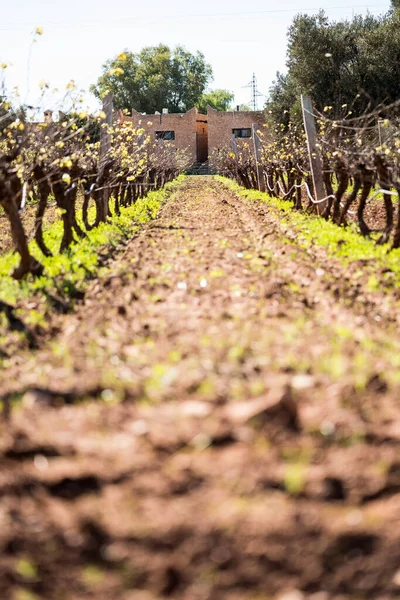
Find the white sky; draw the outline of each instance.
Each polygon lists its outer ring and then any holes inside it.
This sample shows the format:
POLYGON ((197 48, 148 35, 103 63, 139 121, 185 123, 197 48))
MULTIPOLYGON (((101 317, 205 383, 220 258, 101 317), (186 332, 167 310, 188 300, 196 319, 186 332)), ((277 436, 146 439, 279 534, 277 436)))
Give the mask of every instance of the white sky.
MULTIPOLYGON (((250 89, 244 88, 255 71, 260 92, 266 95, 277 70, 285 70, 286 32, 295 14, 299 12, 315 13, 322 7, 331 19, 337 20, 368 11, 375 15, 386 12, 390 5, 390 0, 370 0, 363 3, 359 0, 347 4, 342 0, 282 0, 278 3, 271 0, 203 0, 196 5, 185 0, 142 2, 122 0, 115 3, 103 0, 70 0, 64 3, 57 0, 0 0, 0 62, 13 63, 5 72, 7 87, 19 86, 22 101, 38 106, 40 96, 39 81, 44 80, 59 91, 39 102, 42 107, 56 108, 65 92, 66 84, 73 78, 80 89, 87 89, 99 76, 103 62, 126 49, 136 52, 143 47, 164 43, 170 46, 182 45, 192 52, 200 50, 213 67, 214 77, 211 87, 229 89, 235 93, 235 104, 250 102, 250 89), (32 32, 38 26, 43 27, 43 34, 32 46, 32 32)), ((83 96, 91 109, 97 106, 93 97, 88 93, 83 96)), ((259 98, 259 108, 263 106, 264 98, 259 98)))

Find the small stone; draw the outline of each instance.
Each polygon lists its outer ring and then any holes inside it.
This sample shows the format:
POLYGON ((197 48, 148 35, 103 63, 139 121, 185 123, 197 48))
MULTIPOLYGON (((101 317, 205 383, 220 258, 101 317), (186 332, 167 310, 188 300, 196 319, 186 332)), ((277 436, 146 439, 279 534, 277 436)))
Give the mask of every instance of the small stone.
POLYGON ((29 302, 26 306, 27 309, 29 310, 36 309, 38 305, 36 302, 29 302))
POLYGON ((356 526, 360 524, 363 516, 361 511, 359 510, 356 510, 352 511, 347 515, 346 520, 349 526, 356 526))
POLYGON ((297 430, 300 426, 298 418, 297 406, 292 396, 291 387, 286 387, 288 388, 268 393, 264 396, 243 402, 239 402, 228 405, 225 412, 227 419, 237 425, 242 425, 247 424, 253 419, 257 417, 263 417, 268 420, 274 419, 278 418, 281 422, 282 426, 297 430))
POLYGON ((308 600, 329 600, 329 596, 327 592, 322 591, 311 595, 312 596, 309 596, 308 600))
POLYGON ((32 408, 36 404, 40 403, 47 404, 51 404, 52 397, 50 393, 45 390, 36 389, 32 389, 27 391, 24 395, 22 399, 22 404, 24 408, 32 408))
POLYGON ((297 590, 293 590, 285 592, 284 592, 277 596, 275 600, 305 600, 305 596, 301 591, 297 590))
POLYGON ((132 423, 131 428, 130 428, 132 433, 137 436, 142 436, 147 434, 149 430, 147 423, 143 420, 137 420, 132 423))
POLYGON ((103 401, 108 402, 112 402, 114 399, 114 391, 110 389, 106 389, 101 392, 101 397, 103 401))
POLYGON ((43 455, 39 454, 34 457, 34 465, 39 471, 43 471, 47 470, 48 466, 48 461, 46 457, 43 455))
POLYGON ((325 437, 329 437, 333 435, 335 432, 336 428, 334 423, 328 420, 326 420, 321 424, 320 429, 321 434, 325 437))
POLYGON ((294 376, 291 382, 291 384, 294 389, 301 390, 307 389, 313 387, 314 383, 314 377, 307 375, 303 374, 299 374, 299 375, 294 376))
POLYGON ((199 417, 199 418, 208 416, 210 414, 211 410, 210 406, 206 402, 194 401, 187 401, 183 403, 181 407, 184 414, 188 416, 199 417))
POLYGON ((191 440, 191 444, 196 450, 201 451, 207 449, 212 443, 212 439, 207 435, 203 433, 199 433, 191 440))
POLYGON ((400 588, 400 568, 395 574, 392 581, 393 581, 393 584, 400 588))

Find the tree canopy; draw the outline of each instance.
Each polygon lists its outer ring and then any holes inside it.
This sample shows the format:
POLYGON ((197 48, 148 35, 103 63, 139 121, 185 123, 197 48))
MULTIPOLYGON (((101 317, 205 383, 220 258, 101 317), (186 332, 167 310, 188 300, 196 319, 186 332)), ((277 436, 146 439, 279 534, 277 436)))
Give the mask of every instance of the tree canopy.
POLYGON ((234 99, 234 94, 228 90, 220 89, 216 89, 203 94, 199 101, 196 105, 200 113, 205 114, 207 113, 207 106, 210 106, 215 109, 223 111, 227 111, 231 105, 234 99))
POLYGON ((212 78, 212 70, 210 65, 206 62, 203 54, 199 52, 192 54, 180 46, 171 49, 165 45, 161 44, 153 47, 146 47, 137 53, 130 52, 126 50, 116 57, 106 62, 103 66, 103 71, 96 84, 90 87, 96 97, 100 99, 110 91, 114 92, 114 104, 116 108, 130 110, 134 108, 140 112, 153 113, 166 108, 171 112, 184 112, 200 103, 208 83, 212 78))
POLYGON ((289 71, 284 75, 279 72, 271 88, 267 107, 273 120, 287 125, 290 120, 298 120, 300 116, 299 103, 301 94, 311 94, 317 108, 321 111, 328 106, 332 116, 337 117, 351 111, 358 113, 373 109, 383 104, 387 105, 400 99, 400 0, 392 0, 392 8, 383 16, 356 16, 350 20, 335 22, 330 21, 323 11, 313 16, 301 14, 296 16, 288 32, 287 66, 289 71))

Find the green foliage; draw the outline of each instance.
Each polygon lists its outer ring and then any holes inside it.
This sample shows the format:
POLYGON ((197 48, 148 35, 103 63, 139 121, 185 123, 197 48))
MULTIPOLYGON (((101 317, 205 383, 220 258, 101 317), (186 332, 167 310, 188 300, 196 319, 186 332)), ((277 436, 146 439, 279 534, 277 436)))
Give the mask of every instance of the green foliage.
POLYGON ((230 105, 234 99, 234 94, 228 90, 220 89, 216 89, 202 95, 201 99, 196 105, 200 113, 207 114, 207 107, 209 106, 213 108, 221 111, 225 111, 229 110, 230 105))
POLYGON ((248 200, 262 200, 268 202, 268 206, 279 211, 279 219, 284 230, 287 226, 295 228, 297 235, 297 244, 304 249, 308 249, 314 246, 324 247, 331 258, 338 260, 347 267, 356 269, 355 274, 360 276, 364 273, 369 276, 367 286, 370 291, 400 288, 400 249, 395 249, 388 253, 388 244, 376 245, 374 240, 359 235, 355 224, 344 228, 338 226, 317 216, 294 211, 292 202, 271 197, 256 190, 245 190, 231 180, 217 176, 216 179, 248 200), (363 261, 363 271, 357 272, 359 261, 363 261))
POLYGON ((278 72, 269 92, 269 100, 266 106, 270 121, 274 124, 283 124, 286 132, 290 122, 295 122, 299 121, 300 107, 300 99, 293 78, 288 74, 284 75, 278 72))
MULTIPOLYGON (((29 244, 31 253, 42 262, 45 270, 43 276, 24 280, 20 282, 13 280, 10 273, 18 261, 18 257, 10 252, 0 258, 0 301, 13 305, 34 296, 38 298, 39 304, 31 316, 29 311, 24 317, 30 322, 41 323, 44 311, 51 310, 51 297, 63 298, 71 302, 85 291, 89 280, 96 276, 101 277, 105 272, 105 268, 100 265, 100 250, 111 255, 115 247, 124 239, 128 238, 143 224, 155 217, 163 201, 180 185, 184 178, 182 175, 159 191, 150 192, 146 197, 138 199, 135 204, 126 208, 122 207, 120 216, 115 215, 111 223, 102 223, 96 228, 87 233, 87 237, 70 247, 67 253, 44 257, 34 241, 29 244)), ((46 244, 52 252, 56 253, 60 244, 63 230, 59 220, 51 226, 44 234, 46 244)))
POLYGON ((284 473, 283 480, 285 489, 289 494, 293 496, 297 496, 301 494, 305 488, 307 477, 307 471, 304 465, 300 464, 290 464, 286 466, 284 473))
POLYGON ((105 63, 103 67, 103 73, 95 85, 91 86, 91 90, 97 98, 101 98, 112 90, 114 94, 114 104, 115 108, 129 111, 133 108, 140 112, 153 113, 166 108, 171 112, 184 112, 194 107, 200 100, 208 83, 212 78, 212 70, 210 65, 206 62, 203 54, 199 52, 193 55, 180 46, 172 49, 165 45, 161 44, 159 46, 143 48, 138 54, 126 51, 105 63))
POLYGON ((27 559, 21 558, 18 562, 16 566, 16 570, 19 575, 24 579, 29 580, 33 580, 37 578, 37 568, 34 563, 27 559))
POLYGON ((100 141, 101 125, 98 118, 92 115, 86 114, 85 113, 71 112, 67 114, 60 112, 60 119, 58 124, 68 123, 68 129, 75 130, 81 129, 85 131, 86 141, 91 144, 94 144, 100 141))
MULTIPOLYGON (((249 105, 245 104, 240 104, 239 106, 239 110, 242 111, 252 111, 252 109, 249 105)), ((236 110, 236 107, 233 107, 234 110, 236 110)))
POLYGON ((364 17, 356 15, 353 19, 336 22, 330 21, 323 11, 313 16, 302 14, 296 16, 288 32, 287 66, 288 70, 287 75, 278 74, 270 90, 270 96, 267 106, 276 122, 287 122, 289 114, 292 120, 298 121, 300 116, 298 103, 300 95, 306 93, 312 95, 316 108, 322 112, 325 106, 332 106, 331 116, 336 118, 343 115, 343 109, 350 110, 358 114, 376 107, 383 103, 389 104, 397 100, 400 96, 400 13, 397 8, 397 0, 392 3, 393 7, 387 14, 379 17, 368 15, 364 17))

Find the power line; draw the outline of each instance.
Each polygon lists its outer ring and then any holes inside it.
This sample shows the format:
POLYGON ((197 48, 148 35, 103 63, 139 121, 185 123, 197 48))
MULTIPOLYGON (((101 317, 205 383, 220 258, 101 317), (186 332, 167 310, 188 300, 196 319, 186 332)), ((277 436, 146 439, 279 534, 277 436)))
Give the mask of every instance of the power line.
MULTIPOLYGON (((122 23, 144 21, 186 20, 208 18, 256 16, 267 16, 283 14, 307 12, 311 11, 318 12, 322 7, 305 7, 301 8, 264 10, 256 11, 231 12, 209 13, 201 13, 185 15, 184 14, 168 15, 148 15, 128 16, 111 19, 107 19, 107 21, 97 20, 80 20, 75 19, 69 23, 65 21, 53 21, 41 22, 41 27, 56 28, 67 28, 77 26, 97 26, 99 25, 107 27, 113 26, 117 23, 122 23)), ((375 8, 379 8, 389 10, 388 4, 362 4, 358 5, 350 5, 330 7, 326 7, 323 11, 328 12, 335 10, 354 10, 359 9, 366 10, 375 8)), ((37 23, 17 21, 17 23, 12 23, 0 25, 0 31, 14 31, 36 26, 37 23)))

